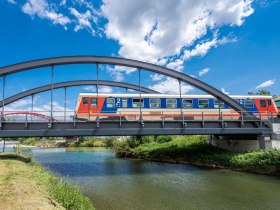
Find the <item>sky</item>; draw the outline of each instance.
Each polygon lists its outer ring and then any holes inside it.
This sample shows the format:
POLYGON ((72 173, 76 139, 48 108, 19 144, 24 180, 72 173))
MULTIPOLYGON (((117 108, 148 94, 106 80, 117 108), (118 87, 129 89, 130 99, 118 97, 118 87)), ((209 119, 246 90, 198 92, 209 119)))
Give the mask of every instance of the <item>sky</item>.
MULTIPOLYGON (((59 56, 89 55, 112 56, 134 59, 152 63, 170 68, 192 76, 211 85, 227 94, 236 95, 243 95, 250 91, 255 92, 262 89, 267 90, 276 95, 280 95, 280 22, 280 0, 274 0, 153 0, 8 0, 0 0, 0 67, 26 61, 59 56)), ((26 90, 51 83, 51 68, 47 67, 8 75, 6 81, 5 98, 26 90)), ((95 65, 68 65, 55 67, 54 74, 54 83, 77 80, 96 79, 96 70, 95 65)), ((179 93, 178 81, 144 70, 141 74, 141 85, 163 93, 179 93)), ((117 66, 101 65, 99 79, 138 84, 138 73, 136 69, 117 66)), ((67 88, 67 107, 69 111, 73 110, 79 93, 84 92, 96 92, 95 87, 84 86, 67 88)), ((34 109, 40 111, 50 110, 50 91, 35 95, 34 109)), ((29 97, 7 106, 11 110, 23 110, 30 109, 31 98, 29 97)), ((59 89, 54 91, 54 100, 55 110, 63 110, 64 89, 59 89)), ((203 92, 187 84, 182 84, 182 93, 187 94, 199 94, 203 92)), ((122 88, 100 87, 99 92, 114 93, 124 92, 122 88)))

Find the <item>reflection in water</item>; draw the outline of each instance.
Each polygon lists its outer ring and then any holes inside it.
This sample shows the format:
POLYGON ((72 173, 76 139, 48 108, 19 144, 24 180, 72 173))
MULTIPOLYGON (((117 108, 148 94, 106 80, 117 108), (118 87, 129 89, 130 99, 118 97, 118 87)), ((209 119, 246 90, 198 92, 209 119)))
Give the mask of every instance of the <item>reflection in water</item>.
POLYGON ((57 149, 32 149, 34 159, 52 171, 68 178, 72 181, 79 184, 86 195, 89 196, 97 209, 207 209, 280 209, 280 184, 279 179, 272 177, 253 175, 223 170, 212 170, 199 168, 187 165, 179 165, 127 159, 118 159, 110 152, 104 149, 72 148, 61 148, 57 149))

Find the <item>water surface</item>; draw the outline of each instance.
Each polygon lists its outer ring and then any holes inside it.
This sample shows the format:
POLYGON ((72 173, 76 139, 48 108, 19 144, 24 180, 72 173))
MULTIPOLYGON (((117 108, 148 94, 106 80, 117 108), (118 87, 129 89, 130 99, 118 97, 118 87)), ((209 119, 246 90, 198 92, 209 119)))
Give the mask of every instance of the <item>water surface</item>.
POLYGON ((225 170, 215 170, 205 169, 188 165, 160 163, 147 161, 115 158, 114 154, 109 151, 104 149, 59 148, 57 149, 32 149, 34 159, 50 170, 63 176, 80 185, 83 191, 92 201, 97 209, 104 210, 159 209, 165 210, 184 209, 280 209, 280 182, 279 178, 266 176, 256 175, 225 170))

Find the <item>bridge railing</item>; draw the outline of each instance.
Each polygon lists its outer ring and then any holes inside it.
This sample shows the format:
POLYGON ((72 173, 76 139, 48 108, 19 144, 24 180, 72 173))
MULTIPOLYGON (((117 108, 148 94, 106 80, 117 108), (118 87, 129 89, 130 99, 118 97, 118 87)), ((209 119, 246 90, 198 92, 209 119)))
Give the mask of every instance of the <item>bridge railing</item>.
POLYGON ((188 110, 184 110, 181 112, 177 110, 170 110, 164 111, 135 111, 127 110, 116 113, 110 112, 103 112, 101 113, 89 111, 85 112, 65 111, 36 111, 32 112, 28 111, 6 111, 1 114, 0 123, 21 123, 44 122, 91 122, 95 121, 102 122, 111 121, 109 122, 138 121, 163 121, 161 122, 174 121, 186 122, 191 121, 202 121, 200 122, 209 121, 239 121, 242 123, 248 121, 257 121, 261 123, 273 123, 277 117, 277 113, 268 112, 254 113, 255 116, 249 117, 242 112, 241 113, 229 111, 207 110, 198 111, 188 110))

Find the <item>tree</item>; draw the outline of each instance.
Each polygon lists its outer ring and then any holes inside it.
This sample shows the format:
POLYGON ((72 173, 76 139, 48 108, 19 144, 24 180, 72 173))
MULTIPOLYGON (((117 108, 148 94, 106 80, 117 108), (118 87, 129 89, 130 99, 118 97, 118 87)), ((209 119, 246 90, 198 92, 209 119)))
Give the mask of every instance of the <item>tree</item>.
POLYGON ((259 90, 256 92, 249 91, 247 94, 250 95, 271 95, 270 91, 264 90, 259 90))

